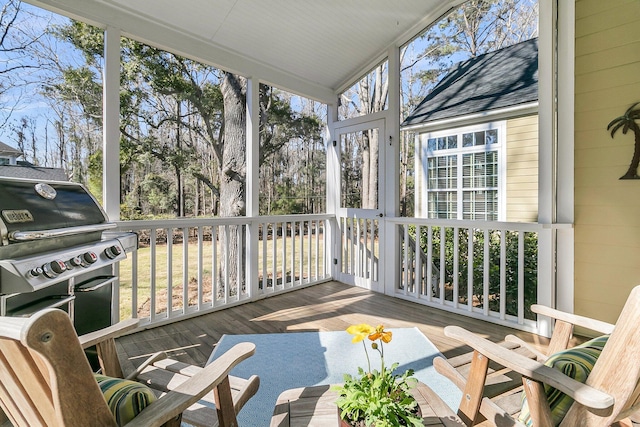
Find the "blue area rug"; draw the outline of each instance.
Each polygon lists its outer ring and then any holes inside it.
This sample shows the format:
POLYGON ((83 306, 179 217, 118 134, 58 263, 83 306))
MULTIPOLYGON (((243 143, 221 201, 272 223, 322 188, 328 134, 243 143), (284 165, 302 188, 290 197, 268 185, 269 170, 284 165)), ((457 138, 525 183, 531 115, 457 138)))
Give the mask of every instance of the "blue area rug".
MULTIPOLYGON (((246 378, 256 373, 260 378, 260 386, 256 395, 250 399, 238 415, 239 425, 250 427, 268 427, 277 398, 281 392, 288 389, 316 385, 342 383, 345 372, 356 376, 359 366, 366 369, 366 357, 361 343, 351 344, 351 336, 345 331, 338 332, 299 332, 270 334, 224 335, 211 355, 209 362, 213 360, 239 342, 252 342, 256 344, 256 353, 231 371, 231 375, 246 378)), ((389 329, 393 332, 393 340, 384 347, 386 364, 399 363, 398 371, 403 372, 407 369, 414 369, 416 377, 439 394, 448 405, 455 409, 459 404, 461 393, 455 385, 435 371, 432 365, 433 359, 440 354, 433 344, 416 328, 389 329)), ((378 353, 369 348, 372 368, 379 369, 380 363, 378 353)))

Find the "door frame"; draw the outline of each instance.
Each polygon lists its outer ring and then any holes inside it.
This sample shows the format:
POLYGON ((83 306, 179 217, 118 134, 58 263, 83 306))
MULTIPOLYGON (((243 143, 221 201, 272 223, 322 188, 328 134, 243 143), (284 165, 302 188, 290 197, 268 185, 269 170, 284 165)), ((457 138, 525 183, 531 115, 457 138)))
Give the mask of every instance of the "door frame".
MULTIPOLYGON (((359 276, 341 271, 343 263, 348 260, 342 260, 343 248, 338 247, 335 253, 337 261, 336 277, 339 281, 380 292, 384 292, 383 286, 385 274, 384 264, 377 261, 382 256, 385 227, 384 217, 386 197, 385 192, 385 183, 386 153, 384 141, 386 137, 385 118, 381 118, 372 118, 361 120, 354 124, 346 124, 336 123, 333 131, 334 141, 336 141, 336 150, 339 172, 332 178, 336 191, 335 197, 336 215, 338 222, 338 229, 339 237, 336 239, 338 246, 342 245, 342 236, 340 225, 344 219, 353 221, 358 220, 377 222, 377 242, 373 242, 377 247, 377 260, 374 251, 368 267, 373 269, 368 276, 359 276), (365 131, 372 129, 378 129, 378 192, 377 205, 376 209, 348 208, 342 206, 342 135, 365 131)), ((356 246, 361 247, 360 243, 356 246)))

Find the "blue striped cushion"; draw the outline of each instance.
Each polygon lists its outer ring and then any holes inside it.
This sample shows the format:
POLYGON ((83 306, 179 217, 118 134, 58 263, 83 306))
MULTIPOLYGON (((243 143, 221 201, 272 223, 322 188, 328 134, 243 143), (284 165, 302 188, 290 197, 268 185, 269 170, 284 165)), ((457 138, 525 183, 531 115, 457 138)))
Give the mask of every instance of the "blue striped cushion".
MULTIPOLYGON (((610 335, 604 335, 575 347, 554 354, 549 357, 544 364, 558 370, 579 382, 584 383, 589 375, 610 335)), ((550 406, 552 417, 555 427, 561 422, 574 400, 567 395, 545 384, 544 387, 546 396, 550 406)), ((533 426, 526 397, 524 396, 519 420, 529 427, 533 426)))
POLYGON ((143 384, 133 381, 110 377, 98 374, 94 374, 95 378, 116 421, 119 426, 125 425, 143 410, 147 406, 151 403, 156 400, 156 396, 148 387, 143 384))

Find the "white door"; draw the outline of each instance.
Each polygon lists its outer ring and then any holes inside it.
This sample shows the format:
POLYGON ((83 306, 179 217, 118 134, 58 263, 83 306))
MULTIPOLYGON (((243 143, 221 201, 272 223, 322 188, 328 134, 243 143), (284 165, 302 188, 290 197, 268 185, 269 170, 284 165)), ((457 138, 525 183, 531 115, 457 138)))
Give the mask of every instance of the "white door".
POLYGON ((385 161, 383 142, 385 133, 384 120, 377 120, 346 127, 336 128, 335 133, 340 162, 340 176, 333 182, 339 182, 340 195, 337 213, 338 227, 340 235, 340 248, 338 252, 338 280, 380 292, 380 278, 384 277, 380 260, 380 243, 383 231, 382 221, 384 202, 384 187, 383 182, 385 161))

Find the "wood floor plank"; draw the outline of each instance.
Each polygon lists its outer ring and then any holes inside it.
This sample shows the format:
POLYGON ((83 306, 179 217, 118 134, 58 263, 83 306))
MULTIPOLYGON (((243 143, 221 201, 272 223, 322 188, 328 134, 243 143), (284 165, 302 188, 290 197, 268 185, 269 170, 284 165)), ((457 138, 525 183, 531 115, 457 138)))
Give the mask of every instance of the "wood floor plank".
POLYGON ((336 282, 328 282, 171 324, 146 330, 121 338, 117 341, 118 353, 126 373, 130 372, 145 359, 141 356, 164 350, 172 350, 171 357, 182 362, 203 366, 215 345, 224 334, 250 334, 313 331, 340 331, 355 323, 383 324, 388 328, 415 327, 421 330, 446 357, 454 357, 470 350, 444 336, 443 328, 448 325, 457 325, 478 333, 494 341, 500 341, 506 334, 513 334, 543 350, 548 346, 548 339, 490 323, 454 314, 422 305, 336 282))

